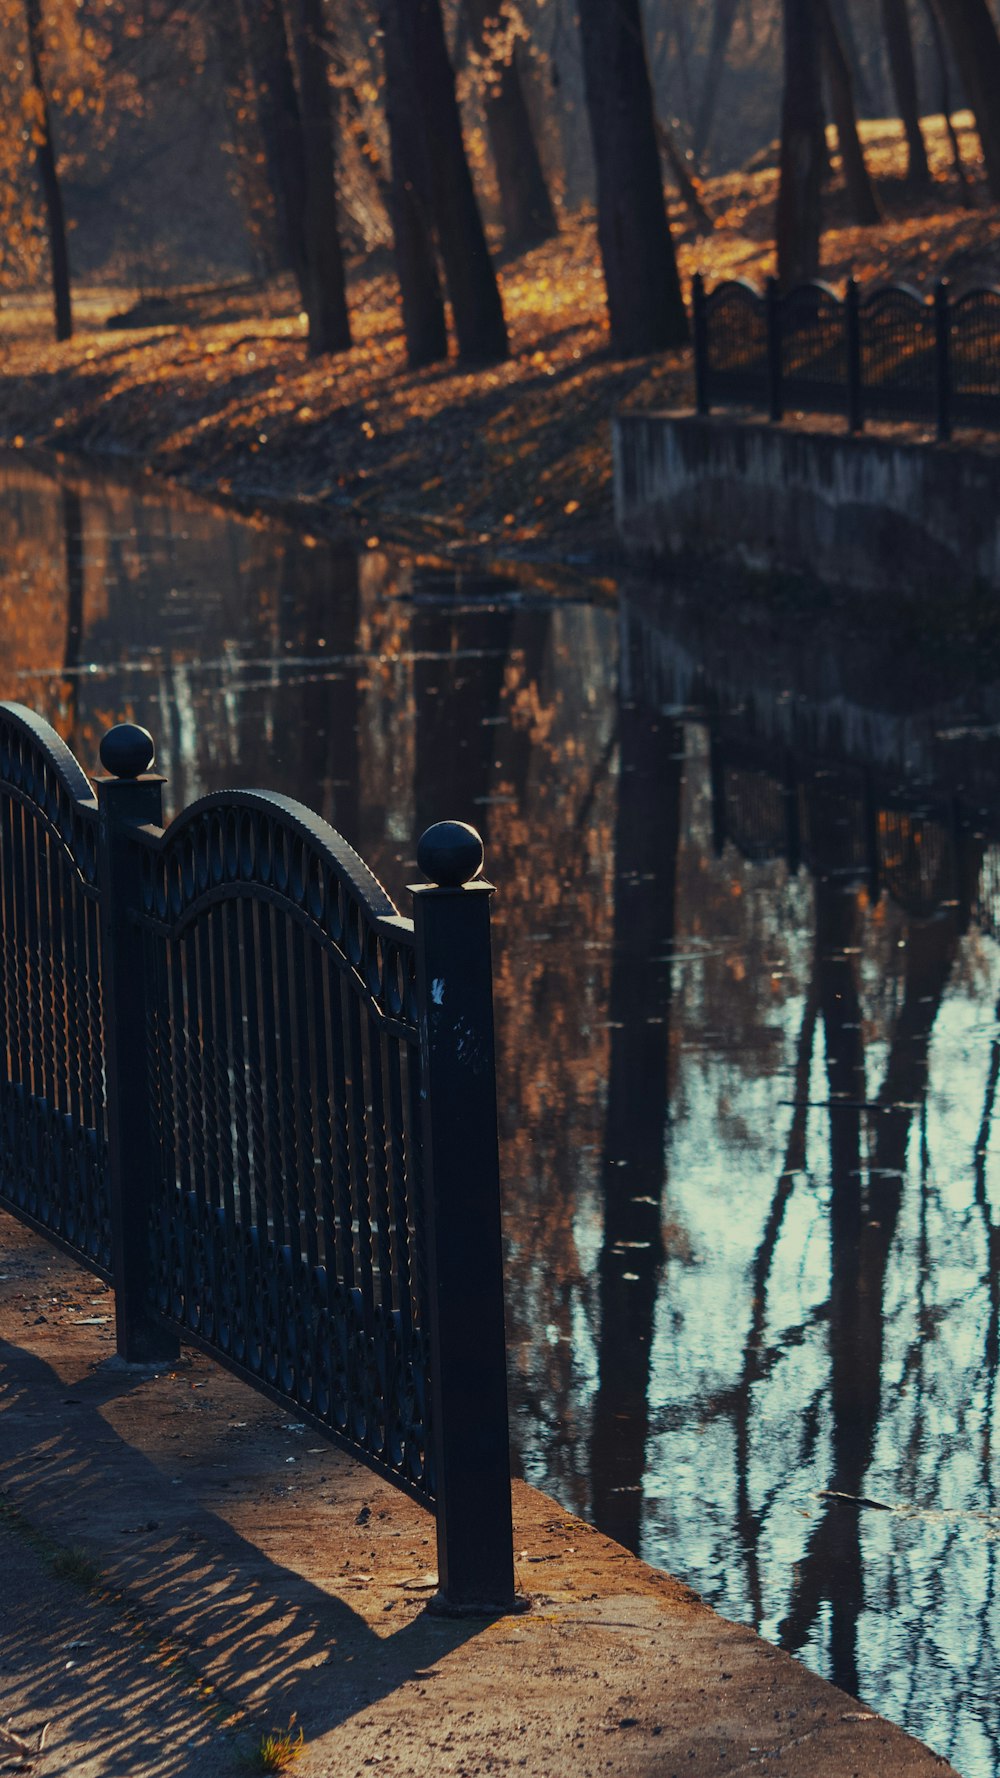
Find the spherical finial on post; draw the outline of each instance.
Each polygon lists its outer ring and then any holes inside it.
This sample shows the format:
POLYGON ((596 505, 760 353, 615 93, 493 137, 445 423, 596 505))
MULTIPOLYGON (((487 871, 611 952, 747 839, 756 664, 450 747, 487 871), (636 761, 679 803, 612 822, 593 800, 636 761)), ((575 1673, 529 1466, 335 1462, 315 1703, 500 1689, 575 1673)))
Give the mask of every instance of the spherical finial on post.
POLYGON ((456 821, 443 821, 428 828, 420 838, 417 851, 417 864, 432 884, 442 888, 459 888, 480 876, 484 862, 484 846, 480 835, 471 825, 456 821))
POLYGON ((149 770, 155 755, 155 744, 152 736, 147 730, 133 723, 121 723, 106 732, 100 744, 100 760, 105 769, 112 777, 129 780, 137 778, 149 770))

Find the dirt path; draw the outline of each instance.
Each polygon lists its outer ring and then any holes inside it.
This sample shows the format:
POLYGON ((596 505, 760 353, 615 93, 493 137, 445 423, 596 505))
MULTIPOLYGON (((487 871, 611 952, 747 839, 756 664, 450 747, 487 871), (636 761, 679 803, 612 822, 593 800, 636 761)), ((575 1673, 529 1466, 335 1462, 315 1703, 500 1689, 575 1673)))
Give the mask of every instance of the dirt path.
POLYGON ((946 1763, 752 1634, 719 1618, 683 1586, 652 1570, 527 1486, 515 1486, 517 1572, 532 1609, 496 1623, 446 1621, 424 1610, 435 1585, 433 1523, 422 1510, 196 1354, 165 1373, 128 1371, 114 1359, 110 1293, 8 1218, 0 1215, 0 1558, 4 1580, 0 1720, 9 1726, 0 1766, 48 1778, 210 1778, 249 1769, 266 1729, 303 1729, 302 1778, 411 1778, 415 1774, 526 1774, 526 1778, 770 1773, 771 1778, 923 1778, 951 1771, 946 1763))

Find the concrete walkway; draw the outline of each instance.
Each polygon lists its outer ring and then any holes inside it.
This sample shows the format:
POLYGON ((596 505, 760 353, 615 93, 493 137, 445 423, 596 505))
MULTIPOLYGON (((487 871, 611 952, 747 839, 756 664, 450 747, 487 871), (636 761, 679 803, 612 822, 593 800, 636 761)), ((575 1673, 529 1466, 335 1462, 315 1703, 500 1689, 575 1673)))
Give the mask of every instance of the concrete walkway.
POLYGON ((491 1623, 442 1621, 424 1610, 435 1584, 433 1522, 423 1511, 198 1355, 159 1375, 125 1370, 114 1357, 112 1297, 104 1288, 5 1216, 0 1216, 0 1725, 0 1769, 76 1778, 202 1778, 248 1771, 265 1730, 302 1728, 301 1778, 409 1778, 416 1774, 525 1774, 527 1778, 768 1774, 773 1778, 942 1778, 949 1765, 746 1630, 723 1621, 694 1596, 522 1484, 514 1488, 519 1581, 533 1602, 528 1614, 491 1623))

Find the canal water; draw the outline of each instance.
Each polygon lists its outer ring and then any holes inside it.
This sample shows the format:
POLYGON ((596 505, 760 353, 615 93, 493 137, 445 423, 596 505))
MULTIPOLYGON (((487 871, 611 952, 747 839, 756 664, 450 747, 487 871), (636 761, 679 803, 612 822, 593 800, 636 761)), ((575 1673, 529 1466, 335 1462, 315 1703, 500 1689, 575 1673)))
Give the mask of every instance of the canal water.
POLYGON ((998 1772, 1000 1155, 993 1129, 1000 1065, 1000 688, 957 689, 886 640, 882 654, 816 629, 801 645, 760 625, 712 625, 710 589, 559 593, 328 543, 229 515, 147 480, 0 457, 0 693, 45 713, 91 770, 106 726, 129 717, 153 730, 174 811, 207 790, 240 784, 291 792, 322 812, 369 860, 405 912, 420 830, 444 816, 472 820, 484 834, 494 907, 514 1461, 529 1480, 928 1742, 971 1778, 998 1772))

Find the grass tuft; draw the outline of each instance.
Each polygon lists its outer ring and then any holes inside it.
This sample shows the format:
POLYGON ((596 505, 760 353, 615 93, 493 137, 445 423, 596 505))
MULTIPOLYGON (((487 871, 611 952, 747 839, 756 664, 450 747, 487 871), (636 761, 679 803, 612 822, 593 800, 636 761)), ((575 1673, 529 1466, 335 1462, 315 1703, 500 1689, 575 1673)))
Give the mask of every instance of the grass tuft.
POLYGON ((303 1752, 305 1742, 304 1731, 300 1726, 295 1733, 296 1714, 292 1712, 287 1729, 272 1728, 265 1732, 251 1755, 250 1769, 259 1773, 276 1773, 285 1771, 298 1761, 303 1752))
POLYGON ((51 1572, 56 1578, 91 1592, 102 1584, 102 1576, 100 1568, 83 1552, 71 1548, 57 1551, 50 1558, 49 1564, 51 1572))

